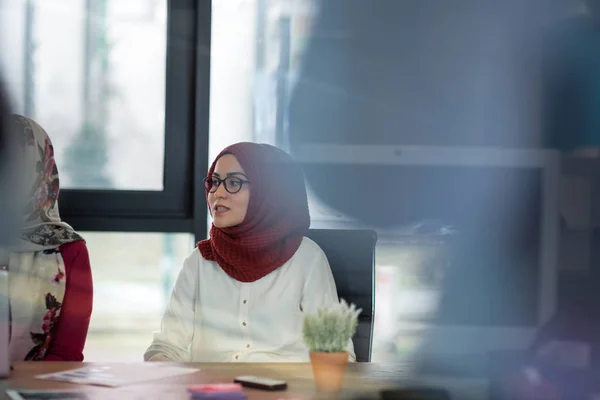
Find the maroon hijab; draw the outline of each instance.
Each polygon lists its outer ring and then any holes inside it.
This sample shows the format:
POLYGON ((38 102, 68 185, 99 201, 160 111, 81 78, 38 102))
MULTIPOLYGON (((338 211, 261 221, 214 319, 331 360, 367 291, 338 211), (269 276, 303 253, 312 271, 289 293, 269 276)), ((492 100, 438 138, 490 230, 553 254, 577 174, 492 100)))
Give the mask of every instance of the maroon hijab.
POLYGON ((208 177, 213 174, 217 160, 225 154, 233 154, 248 176, 250 195, 247 213, 243 222, 236 226, 222 229, 212 226, 210 233, 210 239, 201 241, 196 245, 205 259, 215 261, 231 277, 242 282, 252 282, 260 279, 283 265, 295 254, 308 231, 310 223, 306 189, 302 170, 292 157, 282 150, 270 145, 242 142, 227 147, 218 155, 208 171, 208 177))

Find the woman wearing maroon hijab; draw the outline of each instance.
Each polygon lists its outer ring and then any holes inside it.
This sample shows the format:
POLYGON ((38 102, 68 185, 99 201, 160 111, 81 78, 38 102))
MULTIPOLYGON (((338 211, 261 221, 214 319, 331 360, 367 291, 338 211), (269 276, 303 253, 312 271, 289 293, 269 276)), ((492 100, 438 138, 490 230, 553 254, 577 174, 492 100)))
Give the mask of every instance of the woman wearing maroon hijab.
MULTIPOLYGON (((336 287, 326 256, 316 243, 306 237, 310 223, 306 191, 302 170, 287 153, 270 145, 251 143, 238 143, 223 149, 210 168, 205 183, 208 203, 213 222, 209 239, 201 241, 185 261, 174 288, 159 331, 155 333, 153 342, 145 354, 145 360, 158 361, 237 362, 308 361, 308 351, 302 340, 302 312, 314 312, 319 306, 338 303, 336 287)), ((348 345, 351 362, 355 359, 351 341, 348 345)))

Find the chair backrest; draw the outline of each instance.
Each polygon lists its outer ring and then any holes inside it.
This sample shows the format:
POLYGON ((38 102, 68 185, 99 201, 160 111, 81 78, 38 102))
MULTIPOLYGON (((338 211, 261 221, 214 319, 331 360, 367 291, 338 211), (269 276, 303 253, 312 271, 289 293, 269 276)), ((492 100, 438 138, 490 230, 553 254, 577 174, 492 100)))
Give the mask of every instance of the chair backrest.
POLYGON ((308 237, 318 244, 327 256, 336 284, 338 296, 362 309, 358 323, 357 332, 353 338, 353 342, 357 361, 364 362, 370 362, 373 335, 375 279, 375 246, 377 239, 377 233, 372 230, 344 230, 310 229, 308 237))

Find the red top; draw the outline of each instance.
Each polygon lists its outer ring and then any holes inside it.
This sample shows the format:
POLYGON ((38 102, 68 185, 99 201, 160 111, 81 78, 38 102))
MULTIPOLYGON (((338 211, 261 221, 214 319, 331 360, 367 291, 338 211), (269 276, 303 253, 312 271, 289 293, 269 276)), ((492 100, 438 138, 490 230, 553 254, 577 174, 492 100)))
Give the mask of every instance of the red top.
POLYGON ((64 261, 66 277, 66 284, 65 293, 54 339, 45 356, 43 361, 84 361, 83 350, 85 344, 92 311, 93 299, 93 284, 89 256, 86 244, 82 240, 62 245, 59 249, 64 261))

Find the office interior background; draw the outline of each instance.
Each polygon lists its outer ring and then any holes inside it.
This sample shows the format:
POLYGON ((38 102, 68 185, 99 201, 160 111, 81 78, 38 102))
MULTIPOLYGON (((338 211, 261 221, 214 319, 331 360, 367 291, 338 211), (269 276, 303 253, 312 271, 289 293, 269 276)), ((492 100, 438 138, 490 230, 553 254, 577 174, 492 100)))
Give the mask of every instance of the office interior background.
MULTIPOLYGON (((85 353, 86 361, 139 361, 157 329, 176 275, 197 240, 205 238, 209 224, 201 187, 196 184, 215 155, 226 145, 240 141, 264 142, 288 148, 289 104, 303 66, 303 57, 321 6, 317 0, 4 0, 0 3, 1 25, 2 71, 10 90, 15 111, 38 120, 53 140, 62 181, 61 210, 63 218, 83 234, 90 250, 96 299, 85 353)), ((416 110, 429 120, 430 143, 436 143, 437 134, 444 146, 460 135, 478 145, 483 147, 536 149, 541 146, 539 75, 541 52, 539 37, 525 29, 583 11, 580 2, 537 1, 510 2, 516 15, 490 7, 451 7, 435 1, 423 8, 408 0, 415 14, 401 21, 406 27, 401 49, 408 59, 430 62, 431 68, 414 73, 415 86, 447 84, 466 89, 461 97, 438 99, 452 119, 440 115, 434 108, 416 110), (546 11, 545 3, 561 3, 546 11)), ((438 308, 451 227, 415 221, 413 225, 380 230, 376 259, 376 313, 372 361, 390 361, 417 350, 438 308)), ((565 158, 560 182, 571 195, 560 199, 562 221, 558 281, 567 283, 586 275, 591 262, 595 223, 580 222, 592 220, 595 186, 593 180, 596 161, 565 158)), ((320 227, 353 226, 351 221, 311 192, 310 203, 313 222, 320 227)), ((375 136, 378 145, 405 145, 402 135, 375 136)), ((365 132, 365 144, 373 132, 365 132)))

